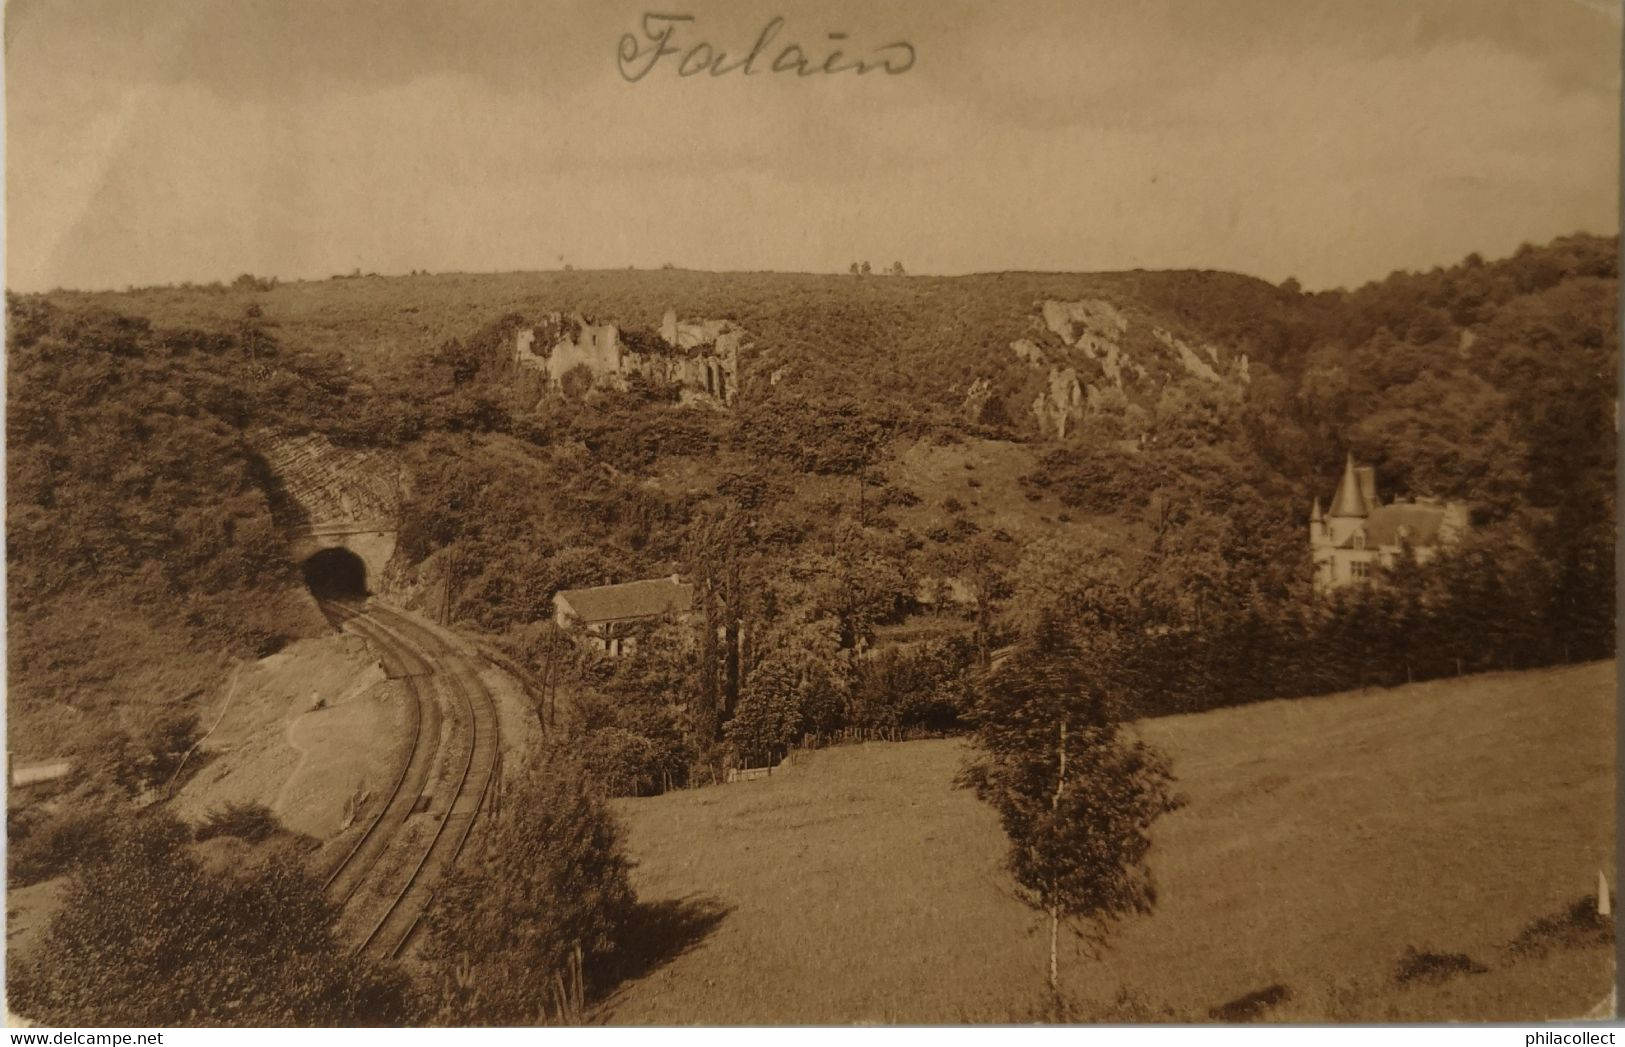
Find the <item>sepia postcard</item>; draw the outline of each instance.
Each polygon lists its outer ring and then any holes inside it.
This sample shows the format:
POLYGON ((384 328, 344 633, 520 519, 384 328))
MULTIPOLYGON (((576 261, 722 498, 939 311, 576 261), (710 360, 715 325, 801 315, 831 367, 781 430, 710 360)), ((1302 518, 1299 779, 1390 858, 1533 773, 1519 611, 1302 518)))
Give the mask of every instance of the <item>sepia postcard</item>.
POLYGON ((13 1026, 142 1030, 309 1027, 1396 1024, 1614 1022, 1617 882, 1616 498, 1619 437, 1620 0, 681 0, 9 0, 5 14, 6 1017, 13 1026))

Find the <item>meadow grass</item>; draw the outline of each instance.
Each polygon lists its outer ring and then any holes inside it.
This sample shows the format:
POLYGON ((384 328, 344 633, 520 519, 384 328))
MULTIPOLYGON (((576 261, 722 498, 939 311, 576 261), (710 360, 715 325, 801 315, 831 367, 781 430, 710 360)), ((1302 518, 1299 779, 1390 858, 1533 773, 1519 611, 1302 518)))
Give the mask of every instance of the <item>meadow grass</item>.
POLYGON ((1150 720, 1139 730, 1171 756, 1189 805, 1157 825, 1151 859, 1161 893, 1155 914, 1121 923, 1097 956, 1079 942, 1063 951, 1064 1012, 1050 1010, 1043 989, 1047 942, 1001 867, 1005 844, 994 814, 952 783, 968 749, 956 740, 854 746, 812 753, 765 781, 621 802, 641 899, 722 913, 706 935, 614 996, 604 1015, 612 1023, 771 1023, 1029 1021, 1058 1013, 1080 1020, 1209 1020, 1214 1009, 1257 992, 1273 1001, 1255 1016, 1268 1020, 1523 1020, 1582 1015, 1609 993, 1613 950, 1598 943, 1527 956, 1508 948, 1524 929, 1594 891, 1599 868, 1614 882, 1615 667, 1609 662, 1531 672, 1495 674, 1150 720), (1467 956, 1485 972, 1399 981, 1394 973, 1409 949, 1467 956))

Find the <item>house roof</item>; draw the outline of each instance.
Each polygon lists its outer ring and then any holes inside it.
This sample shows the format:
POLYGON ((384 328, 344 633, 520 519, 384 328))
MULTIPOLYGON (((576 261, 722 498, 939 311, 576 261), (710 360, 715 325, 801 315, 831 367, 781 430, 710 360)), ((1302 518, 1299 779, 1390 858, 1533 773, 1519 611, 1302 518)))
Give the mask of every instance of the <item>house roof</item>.
POLYGON ((588 624, 687 613, 693 606, 693 585, 676 581, 675 576, 597 587, 561 591, 554 597, 568 612, 588 624))
POLYGON ((1353 458, 1351 453, 1347 456, 1345 468, 1339 486, 1329 509, 1328 516, 1335 517, 1366 517, 1370 510, 1362 493, 1353 458))
POLYGON ((1447 506, 1420 504, 1397 503, 1378 508, 1370 513, 1363 526, 1350 533, 1336 548, 1355 549, 1355 538, 1363 534, 1365 548, 1396 547, 1401 544, 1401 528, 1406 530, 1406 538, 1415 547, 1430 546, 1439 543, 1441 528, 1449 511, 1447 506))
POLYGON ((1446 507, 1439 505, 1411 504, 1395 503, 1376 509, 1368 518, 1365 526, 1368 544, 1380 546, 1400 544, 1401 528, 1407 529, 1408 540, 1415 546, 1434 545, 1446 515, 1446 507))

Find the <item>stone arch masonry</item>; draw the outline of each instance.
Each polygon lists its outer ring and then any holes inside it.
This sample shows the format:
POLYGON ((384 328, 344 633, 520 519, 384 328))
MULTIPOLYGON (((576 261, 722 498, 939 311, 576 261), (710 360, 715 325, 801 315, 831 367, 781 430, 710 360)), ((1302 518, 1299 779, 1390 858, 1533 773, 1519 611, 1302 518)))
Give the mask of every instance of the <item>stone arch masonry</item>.
POLYGON ((325 548, 345 548, 365 563, 368 587, 377 588, 394 556, 402 476, 399 466, 384 454, 336 447, 322 435, 306 435, 268 440, 261 451, 273 477, 272 513, 287 539, 290 556, 301 563, 325 548))

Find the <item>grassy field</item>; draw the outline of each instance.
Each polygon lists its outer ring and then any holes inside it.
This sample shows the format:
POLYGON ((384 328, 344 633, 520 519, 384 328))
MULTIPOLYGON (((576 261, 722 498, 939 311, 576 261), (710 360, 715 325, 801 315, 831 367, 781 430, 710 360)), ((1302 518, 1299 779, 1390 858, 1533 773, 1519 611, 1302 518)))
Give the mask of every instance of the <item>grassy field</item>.
MULTIPOLYGON (((1485 676, 1149 721, 1142 733, 1170 753, 1189 805, 1157 826, 1152 860, 1162 895, 1155 915, 1123 924, 1100 956, 1064 949, 1065 994, 1080 1020, 1208 1020, 1211 1009, 1278 985, 1280 1000, 1260 1015, 1267 1020, 1532 1019, 1583 1015, 1608 996, 1613 948, 1596 942, 1533 951, 1510 948, 1525 929, 1595 891, 1599 868, 1614 882, 1615 666, 1610 662, 1554 670, 1485 676), (1407 948, 1468 957, 1483 973, 1395 978, 1407 948)), ((1000 864, 1005 844, 993 813, 951 782, 966 752, 959 741, 849 747, 811 754, 767 781, 622 802, 641 899, 663 906, 689 939, 671 961, 623 988, 605 1009, 610 1023, 897 1022, 1021 1021, 1043 1017, 1045 939, 1034 916, 1013 898, 1000 864)))

